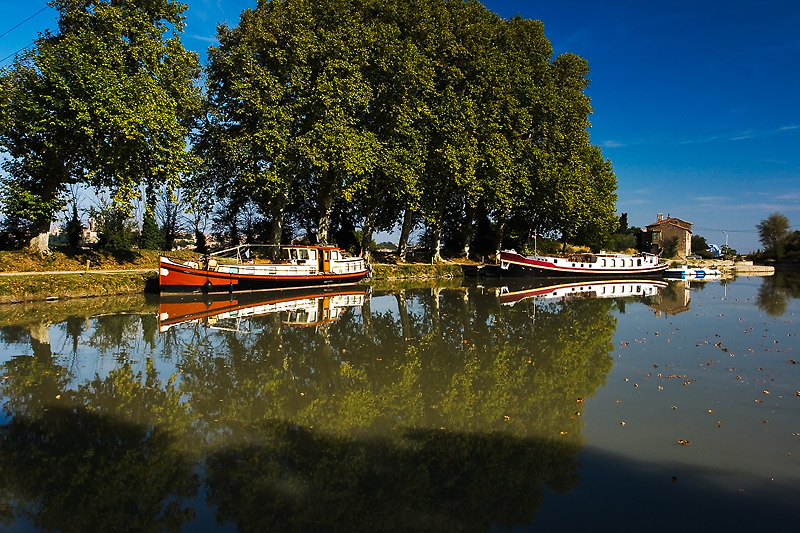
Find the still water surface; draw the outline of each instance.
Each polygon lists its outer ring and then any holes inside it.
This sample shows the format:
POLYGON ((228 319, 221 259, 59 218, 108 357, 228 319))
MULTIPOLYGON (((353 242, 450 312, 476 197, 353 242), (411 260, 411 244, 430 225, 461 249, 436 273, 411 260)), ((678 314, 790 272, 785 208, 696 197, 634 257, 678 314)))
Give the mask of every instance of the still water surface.
POLYGON ((126 297, 0 307, 0 527, 11 530, 110 531, 115 530, 230 531, 541 530, 595 528, 622 530, 710 530, 795 529, 800 517, 800 361, 798 333, 800 278, 778 276, 721 282, 623 282, 545 288, 517 280, 357 287, 323 295, 308 292, 215 299, 126 297))

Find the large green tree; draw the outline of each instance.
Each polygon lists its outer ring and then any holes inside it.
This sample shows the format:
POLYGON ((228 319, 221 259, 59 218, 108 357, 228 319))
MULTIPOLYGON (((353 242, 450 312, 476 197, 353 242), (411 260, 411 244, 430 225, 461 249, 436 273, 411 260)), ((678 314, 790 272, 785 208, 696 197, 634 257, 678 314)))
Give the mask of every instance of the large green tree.
POLYGON ((499 248, 508 220, 514 220, 516 233, 550 232, 562 239, 595 245, 613 232, 616 179, 609 163, 589 141, 588 63, 572 53, 554 57, 541 22, 517 18, 505 21, 476 1, 337 0, 317 5, 307 0, 275 0, 244 11, 238 27, 219 29, 220 45, 211 49, 208 71, 209 111, 195 146, 208 164, 196 187, 200 196, 212 195, 228 207, 251 201, 272 225, 266 240, 277 245, 285 216, 305 229, 310 240, 328 241, 332 228, 341 239, 361 228, 361 251, 367 251, 374 229, 389 229, 402 219, 399 252, 402 256, 414 220, 424 219, 434 259, 444 243, 467 255, 473 242, 484 240, 483 250, 499 248))
POLYGON ((345 0, 321 3, 304 0, 287 0, 276 2, 261 2, 254 10, 245 10, 237 28, 221 26, 218 32, 220 46, 210 49, 209 76, 209 114, 198 144, 209 164, 209 176, 218 195, 240 194, 252 198, 273 224, 267 240, 275 245, 279 241, 286 206, 300 193, 303 205, 312 207, 318 218, 316 238, 324 242, 328 237, 330 212, 334 199, 342 197, 349 201, 364 184, 364 177, 375 168, 378 145, 375 136, 363 125, 372 93, 363 71, 374 34, 362 22, 363 11, 356 2, 345 0))
POLYGON ((760 242, 764 245, 765 251, 780 256, 782 251, 781 246, 782 242, 786 237, 790 226, 789 219, 783 214, 777 212, 770 215, 765 219, 761 220, 757 226, 760 242))
MULTIPOLYGON (((53 215, 62 205, 67 185, 79 182, 111 193, 116 206, 129 213, 141 194, 142 184, 152 191, 177 187, 181 176, 192 168, 192 159, 187 150, 187 134, 193 126, 201 99, 197 82, 200 72, 197 55, 185 50, 180 40, 185 5, 172 0, 51 0, 50 5, 60 12, 57 34, 42 33, 32 51, 16 59, 13 66, 2 73, 0 146, 10 157, 3 165, 8 174, 4 184, 6 215, 27 217, 34 234, 46 234, 53 215), (28 191, 29 198, 23 197, 20 191, 28 191)), ((39 248, 47 247, 41 236, 35 243, 39 248)), ((155 208, 147 202, 147 210, 155 208)))

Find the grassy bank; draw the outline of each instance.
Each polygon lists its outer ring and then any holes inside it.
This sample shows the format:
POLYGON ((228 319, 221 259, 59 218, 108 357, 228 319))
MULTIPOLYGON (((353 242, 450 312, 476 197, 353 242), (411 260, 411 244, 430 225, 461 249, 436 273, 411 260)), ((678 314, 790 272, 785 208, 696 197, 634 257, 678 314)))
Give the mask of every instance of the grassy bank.
MULTIPOLYGON (((90 270, 112 270, 127 269, 131 270, 146 269, 156 269, 161 252, 148 250, 140 250, 112 252, 89 250, 70 251, 55 251, 45 256, 24 251, 0 251, 0 272, 10 272, 85 271, 88 263, 90 270)), ((169 252, 169 256, 186 259, 196 257, 196 253, 188 251, 169 252)))
POLYGON ((373 278, 377 280, 410 279, 441 278, 452 278, 463 277, 463 269, 460 264, 452 263, 428 264, 417 263, 399 264, 383 264, 377 263, 373 265, 373 278))
POLYGON ((0 303, 10 303, 39 300, 51 298, 75 298, 123 294, 144 293, 147 289, 154 290, 157 285, 156 272, 98 273, 42 274, 11 276, 3 276, 0 280, 0 303))
MULTIPOLYGON (((38 274, 0 276, 0 303, 11 303, 58 298, 74 298, 120 294, 138 294, 157 291, 157 268, 159 251, 138 250, 121 252, 82 251, 69 253, 56 251, 46 256, 19 251, 0 251, 0 272, 6 273, 33 272, 43 272, 38 274), (100 270, 142 270, 137 272, 104 273, 100 270), (44 272, 70 272, 53 274, 44 272)), ((375 280, 429 279, 433 278, 448 279, 464 277, 463 267, 460 263, 449 262, 437 264, 416 263, 400 264, 373 263, 373 275, 375 280)), ((185 259, 194 258, 198 254, 188 251, 170 252, 170 256, 185 259)))

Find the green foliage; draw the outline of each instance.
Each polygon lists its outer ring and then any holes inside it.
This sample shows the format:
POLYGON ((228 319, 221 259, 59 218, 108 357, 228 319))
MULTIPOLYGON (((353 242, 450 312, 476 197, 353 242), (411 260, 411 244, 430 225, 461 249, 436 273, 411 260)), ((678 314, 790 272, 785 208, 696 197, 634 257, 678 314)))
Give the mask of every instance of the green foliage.
MULTIPOLYGON (((192 183, 196 196, 212 192, 220 202, 250 198, 264 219, 277 226, 287 214, 297 220, 317 239, 349 234, 348 227, 364 227, 363 238, 368 239, 374 227, 391 228, 406 208, 422 215, 428 226, 431 246, 444 240, 459 246, 483 240, 498 246, 507 221, 515 220, 516 232, 551 231, 577 243, 601 246, 617 228, 614 212, 616 180, 610 164, 588 140, 588 63, 572 53, 554 58, 541 22, 521 19, 503 20, 476 2, 418 1, 366 3, 350 0, 317 3, 299 0, 266 2, 243 12, 239 26, 219 28, 219 46, 211 49, 208 71, 209 113, 195 146, 207 165, 192 183), (351 219, 331 220, 331 209, 351 219), (491 236, 476 237, 476 226, 491 236), (478 215, 487 221, 475 225, 478 215)), ((270 231, 273 239, 281 234, 278 226, 270 231)))
POLYGON ((721 248, 721 256, 723 259, 732 260, 736 259, 739 255, 737 251, 729 246, 723 245, 721 248))
POLYGON ((135 222, 125 210, 111 206, 105 206, 98 208, 91 208, 91 216, 95 219, 98 236, 97 248, 105 250, 131 250, 137 243, 138 239, 135 222))
POLYGON ((71 217, 66 221, 65 230, 68 245, 73 249, 77 249, 81 245, 82 233, 84 228, 78 213, 78 209, 77 202, 74 202, 71 207, 71 217))
POLYGON ((666 258, 671 258, 676 256, 678 248, 678 236, 674 236, 663 240, 663 251, 662 255, 666 258))
POLYGON ((697 253, 705 251, 709 249, 709 247, 705 238, 699 235, 692 235, 691 240, 691 249, 693 253, 697 253))
MULTIPOLYGON (((9 119, 0 121, 0 145, 11 157, 2 164, 12 182, 39 195, 40 212, 36 214, 37 232, 45 231, 69 183, 80 183, 110 191, 118 208, 129 213, 139 195, 139 185, 145 183, 168 188, 178 186, 180 175, 191 170, 193 159, 186 149, 186 137, 199 110, 200 92, 196 85, 200 72, 196 54, 185 51, 179 39, 183 26, 181 13, 186 6, 172 0, 123 0, 112 2, 85 2, 81 0, 55 0, 51 3, 60 15, 58 34, 41 34, 32 51, 17 59, 12 67, 0 74, 2 116, 9 119)), ((26 216, 14 205, 4 208, 26 216)))
POLYGON ((760 242, 764 245, 765 251, 768 255, 778 258, 782 256, 785 249, 785 241, 789 234, 790 223, 788 218, 780 213, 776 212, 760 222, 757 226, 760 242))
POLYGON ((54 214, 62 208, 65 202, 59 197, 46 200, 36 192, 39 188, 36 184, 26 180, 15 181, 10 175, 5 175, 0 186, 0 204, 3 215, 2 228, 2 248, 7 249, 17 249, 26 246, 28 242, 37 232, 49 230, 49 223, 54 214))
POLYGON ((209 254, 209 250, 206 238, 204 233, 198 230, 195 233, 195 244, 194 251, 203 255, 209 254))
POLYGON ((140 249, 155 250, 165 250, 165 237, 163 232, 159 227, 156 221, 154 213, 150 211, 146 211, 144 215, 141 232, 139 236, 138 243, 140 249))
MULTIPOLYGON (((391 229, 404 213, 425 221, 435 257, 442 241, 457 251, 473 248, 489 255, 507 235, 512 241, 536 231, 573 244, 603 247, 619 232, 615 212, 616 180, 610 161, 589 140, 588 62, 570 52, 555 57, 541 21, 501 18, 477 2, 430 1, 274 0, 243 11, 237 27, 219 26, 218 45, 209 50, 204 108, 198 88, 199 61, 180 44, 185 6, 172 0, 123 0, 111 2, 53 1, 60 15, 58 34, 43 34, 34 49, 0 77, 0 145, 11 155, 5 167, 19 190, 36 191, 37 197, 3 207, 30 222, 31 232, 40 232, 60 207, 67 185, 78 183, 109 192, 116 207, 129 213, 146 189, 148 209, 157 192, 171 198, 177 187, 185 187, 195 217, 206 217, 220 204, 226 240, 277 243, 284 235, 302 227, 310 241, 352 236, 359 227, 363 242, 346 246, 368 247, 375 229, 391 229), (188 151, 188 132, 195 133, 188 151), (26 214, 33 205, 41 212, 26 214)), ((150 220, 142 220, 142 247, 162 247, 150 220)))

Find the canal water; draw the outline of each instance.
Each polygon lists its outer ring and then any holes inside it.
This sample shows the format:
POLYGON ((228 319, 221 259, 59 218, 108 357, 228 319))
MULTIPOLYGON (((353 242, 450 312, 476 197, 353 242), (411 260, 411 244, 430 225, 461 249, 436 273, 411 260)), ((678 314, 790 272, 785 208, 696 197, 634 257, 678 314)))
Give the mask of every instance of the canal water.
POLYGON ((600 528, 631 531, 795 529, 799 523, 800 481, 800 278, 776 275, 723 281, 551 283, 511 279, 389 284, 265 295, 101 298, 0 307, 0 528, 12 531, 207 531, 535 531, 600 528))

